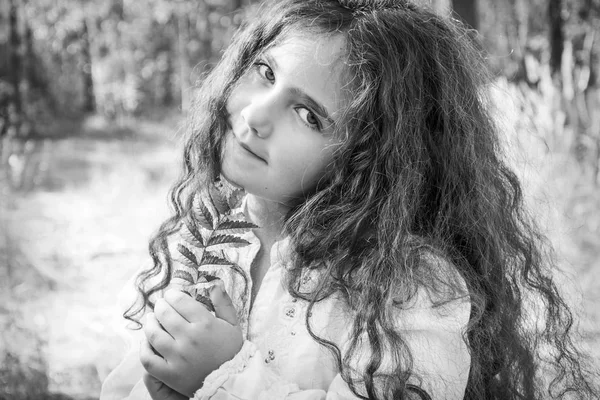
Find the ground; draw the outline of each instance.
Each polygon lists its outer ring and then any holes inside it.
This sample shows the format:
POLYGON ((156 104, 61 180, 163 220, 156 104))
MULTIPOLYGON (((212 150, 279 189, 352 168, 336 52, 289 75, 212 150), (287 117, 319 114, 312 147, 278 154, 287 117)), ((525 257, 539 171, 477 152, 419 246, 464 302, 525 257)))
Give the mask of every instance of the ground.
POLYGON ((0 399, 16 399, 24 393, 43 393, 44 388, 20 388, 36 372, 46 373, 47 381, 32 380, 47 388, 47 392, 76 399, 95 399, 99 396, 101 382, 122 356, 125 344, 117 298, 126 281, 139 269, 148 265, 147 244, 151 235, 168 214, 167 190, 177 175, 179 156, 176 146, 177 118, 158 121, 128 121, 125 128, 98 117, 91 117, 78 124, 64 124, 66 129, 77 129, 58 139, 48 139, 45 145, 38 145, 31 163, 40 165, 34 188, 25 183, 19 190, 12 190, 3 208, 2 223, 4 243, 0 244, 7 252, 0 270, 7 278, 2 286, 0 355, 13 356, 32 367, 13 365, 13 371, 0 370, 0 399))
MULTIPOLYGON (((62 133, 32 145, 30 164, 36 170, 28 175, 26 170, 19 176, 5 176, 0 220, 2 231, 0 275, 0 333, 0 399, 97 399, 102 381, 121 358, 125 345, 117 301, 119 291, 136 270, 148 265, 147 241, 168 213, 167 190, 179 172, 178 116, 167 116, 163 118, 127 120, 117 124, 93 116, 74 123, 61 123, 62 133), (8 189, 9 180, 16 188, 8 189), (26 176, 24 182, 19 183, 20 176, 26 176)), ((600 239, 600 189, 592 184, 584 171, 564 153, 549 153, 543 140, 535 136, 517 138, 520 148, 514 160, 529 193, 528 200, 540 218, 540 224, 555 245, 562 274, 557 278, 577 312, 581 336, 578 340, 600 367, 600 309, 594 305, 600 300, 600 239)), ((13 158, 4 160, 16 171, 21 159, 13 158)))

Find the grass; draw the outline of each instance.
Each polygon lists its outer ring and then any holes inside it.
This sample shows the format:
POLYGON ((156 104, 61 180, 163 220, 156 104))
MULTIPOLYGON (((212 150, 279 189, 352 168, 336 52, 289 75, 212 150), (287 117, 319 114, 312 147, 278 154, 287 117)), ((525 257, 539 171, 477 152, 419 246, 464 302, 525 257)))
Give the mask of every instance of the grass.
MULTIPOLYGON (((167 115, 157 120, 130 120, 118 126, 94 115, 82 121, 57 123, 47 138, 34 144, 29 163, 35 171, 24 169, 22 175, 26 177, 19 190, 9 190, 5 176, 0 218, 0 263, 0 332, 0 399, 97 399, 102 379, 120 360, 125 345, 122 323, 116 301, 120 290, 137 269, 148 265, 147 240, 168 213, 165 195, 179 168, 179 147, 174 139, 179 117, 167 115)), ((589 173, 548 138, 555 112, 542 101, 521 98, 518 88, 500 83, 497 90, 511 160, 525 184, 528 201, 540 224, 555 246, 561 272, 557 278, 579 316, 580 343, 600 367, 600 311, 596 305, 600 299, 600 289, 596 283, 600 278, 600 189, 590 183, 589 173), (524 103, 538 104, 536 110, 525 108, 524 103)))

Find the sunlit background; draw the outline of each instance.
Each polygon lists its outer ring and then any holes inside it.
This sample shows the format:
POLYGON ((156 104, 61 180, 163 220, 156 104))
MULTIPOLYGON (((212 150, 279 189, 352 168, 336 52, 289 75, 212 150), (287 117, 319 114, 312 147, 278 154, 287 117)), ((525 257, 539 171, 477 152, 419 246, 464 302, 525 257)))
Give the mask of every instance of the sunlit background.
MULTIPOLYGON (((149 264, 147 241, 168 213, 167 190, 179 172, 180 128, 192 99, 194 85, 210 69, 253 2, 243 0, 0 0, 0 400, 43 399, 97 399, 102 381, 123 355, 125 344, 117 299, 119 291, 136 270, 149 264)), ((472 37, 479 41, 497 78, 491 90, 507 148, 507 157, 524 181, 528 204, 554 246, 560 270, 556 278, 577 314, 578 341, 598 368, 600 361, 600 203, 600 0, 508 0, 424 1, 443 14, 452 10, 480 33, 472 37)))

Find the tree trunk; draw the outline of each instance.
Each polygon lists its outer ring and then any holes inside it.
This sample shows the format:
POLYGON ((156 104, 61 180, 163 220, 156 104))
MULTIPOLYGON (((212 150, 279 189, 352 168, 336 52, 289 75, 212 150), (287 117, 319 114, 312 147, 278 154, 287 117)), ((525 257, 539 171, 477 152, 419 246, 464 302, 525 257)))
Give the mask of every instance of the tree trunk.
POLYGON ((507 38, 511 52, 511 58, 514 62, 511 75, 515 81, 525 81, 529 84, 536 85, 539 79, 539 72, 532 68, 531 58, 526 53, 529 23, 528 24, 529 12, 529 8, 527 0, 510 0, 507 4, 507 14, 509 18, 506 24, 506 32, 507 38))
POLYGON ((160 102, 163 106, 169 107, 173 105, 174 101, 173 91, 172 84, 172 77, 174 73, 173 57, 170 51, 164 51, 166 64, 165 69, 162 73, 162 90, 163 90, 160 102))
POLYGON ((562 56, 564 49, 564 20, 562 14, 562 0, 549 0, 548 9, 550 32, 550 65, 552 74, 560 73, 562 56))
POLYGON ((517 25, 517 35, 519 44, 521 48, 521 51, 523 54, 527 43, 529 31, 529 5, 527 0, 514 0, 513 11, 514 15, 517 25))
POLYGON ((190 99, 190 89, 189 85, 190 71, 187 50, 187 44, 189 41, 189 19, 188 14, 179 9, 178 22, 178 43, 180 70, 180 72, 181 107, 183 112, 186 112, 189 108, 191 102, 190 99))
POLYGON ((243 0, 232 0, 231 3, 231 7, 233 11, 235 11, 245 6, 245 1, 243 0))
MULTIPOLYGON (((9 39, 6 33, 8 25, 8 14, 3 13, 6 11, 4 7, 0 7, 0 79, 8 76, 10 69, 9 65, 10 51, 9 39)), ((2 148, 2 138, 8 128, 8 106, 6 96, 0 96, 0 163, 2 160, 2 156, 1 152, 2 148)))
POLYGON ((165 26, 165 43, 160 48, 159 56, 162 62, 164 59, 164 71, 161 67, 161 91, 160 103, 165 106, 169 107, 173 105, 174 101, 172 78, 175 74, 174 70, 175 68, 173 61, 175 57, 175 53, 172 48, 172 45, 176 38, 176 30, 175 26, 176 22, 174 18, 170 18, 170 19, 165 26))
POLYGON ((45 98, 45 103, 52 112, 56 111, 55 107, 56 101, 52 98, 52 94, 48 85, 48 79, 45 73, 44 64, 37 54, 34 44, 33 30, 31 28, 29 21, 24 21, 24 53, 22 57, 22 70, 24 74, 21 78, 23 82, 26 82, 26 89, 21 93, 26 97, 25 104, 31 96, 41 96, 45 98))
POLYGON ((473 29, 478 30, 479 28, 478 7, 477 0, 452 0, 452 6, 453 10, 460 18, 463 22, 473 29))
MULTIPOLYGON (((197 22, 196 26, 200 36, 200 40, 202 44, 202 58, 206 63, 207 67, 210 63, 213 55, 212 47, 213 37, 211 26, 211 22, 209 16, 211 11, 208 4, 203 0, 201 12, 197 14, 201 17, 197 22)), ((201 73, 205 73, 202 70, 201 73)))
POLYGON ((83 112, 91 112, 95 111, 96 107, 94 92, 94 86, 92 72, 92 60, 90 48, 90 42, 89 33, 86 20, 84 19, 81 23, 81 68, 83 87, 83 112))
POLYGON ((40 87, 41 82, 39 82, 38 75, 36 69, 36 60, 34 48, 33 43, 33 34, 32 30, 27 21, 25 21, 25 33, 24 37, 25 41, 24 50, 23 62, 24 80, 27 81, 28 85, 30 89, 36 89, 40 87))
POLYGON ((9 0, 9 35, 10 65, 9 70, 10 82, 13 89, 12 98, 13 109, 14 115, 8 115, 9 121, 7 122, 15 128, 14 135, 18 135, 19 133, 22 116, 22 99, 20 86, 21 82, 21 67, 22 63, 21 56, 21 40, 18 29, 18 9, 17 0, 9 0))

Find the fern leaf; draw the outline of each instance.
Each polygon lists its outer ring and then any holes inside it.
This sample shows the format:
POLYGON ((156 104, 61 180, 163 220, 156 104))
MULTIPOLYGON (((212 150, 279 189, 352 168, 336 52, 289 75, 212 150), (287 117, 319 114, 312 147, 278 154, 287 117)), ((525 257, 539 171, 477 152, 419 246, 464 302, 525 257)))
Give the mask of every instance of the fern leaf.
POLYGON ((194 297, 190 291, 186 289, 181 289, 181 292, 186 294, 192 298, 194 298, 194 297))
POLYGON ((209 210, 202 200, 199 194, 194 197, 193 209, 196 219, 199 223, 201 225, 207 229, 211 230, 214 229, 213 222, 213 217, 209 210))
POLYGON ((217 187, 212 184, 209 188, 209 194, 212 201, 215 207, 221 215, 228 213, 231 210, 225 198, 219 191, 217 187))
POLYGON ((178 278, 182 279, 191 284, 194 284, 195 282, 194 278, 193 277, 189 272, 181 270, 176 270, 173 276, 173 278, 178 278))
POLYGON ((185 265, 192 268, 198 268, 198 261, 196 257, 190 249, 181 244, 178 244, 177 247, 179 252, 184 256, 182 260, 185 265))
POLYGON ((229 210, 230 211, 238 206, 241 200, 245 193, 244 190, 234 186, 229 182, 221 176, 215 183, 215 187, 219 192, 226 202, 229 210))
POLYGON ((203 255, 200 265, 231 265, 232 263, 226 259, 217 255, 216 254, 212 252, 206 251, 203 255))
POLYGON ((209 283, 215 280, 220 279, 219 277, 206 273, 202 273, 200 277, 198 282, 207 283, 209 283))
POLYGON ((196 270, 198 267, 198 265, 191 261, 186 257, 179 257, 178 256, 177 261, 184 265, 193 270, 196 270))
POLYGON ((200 295, 202 294, 197 294, 195 299, 205 305, 209 311, 214 312, 215 310, 211 300, 206 296, 200 295))
POLYGON ((234 247, 238 247, 242 245, 247 245, 251 243, 246 240, 232 235, 217 235, 210 238, 208 242, 206 247, 209 247, 224 244, 228 244, 234 247))
POLYGON ((226 219, 218 225, 217 230, 220 231, 224 230, 231 231, 235 231, 235 233, 244 233, 250 230, 258 227, 258 226, 250 222, 242 220, 238 220, 226 219))
POLYGON ((202 236, 200 232, 194 224, 190 220, 185 220, 184 222, 187 229, 183 231, 182 236, 187 242, 195 247, 200 248, 204 248, 204 241, 202 236))

